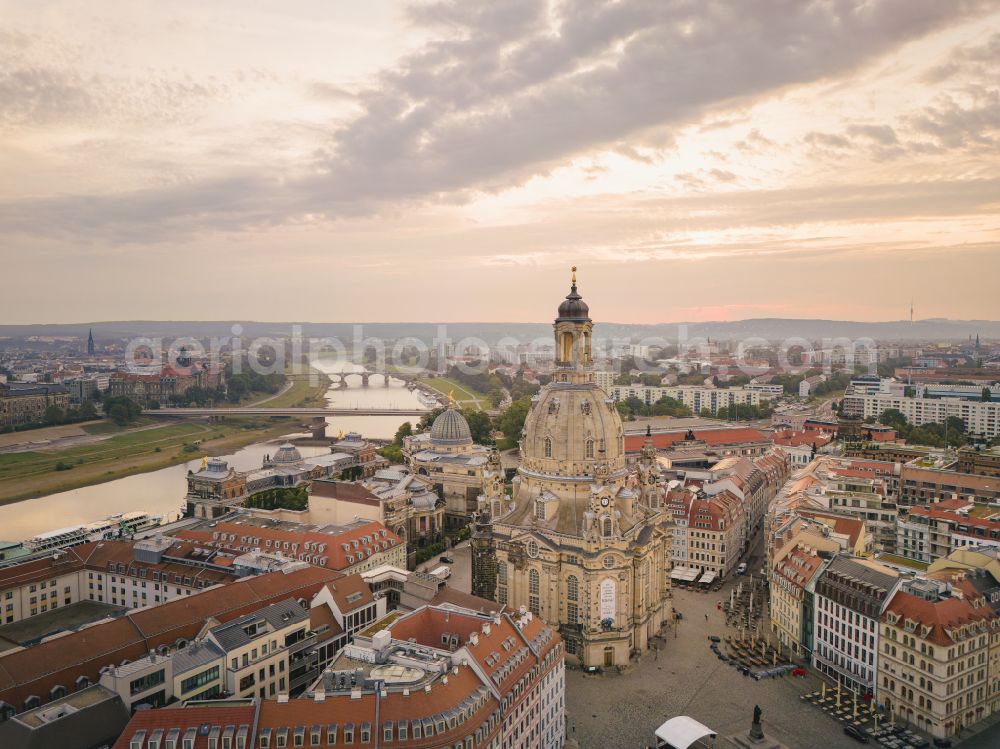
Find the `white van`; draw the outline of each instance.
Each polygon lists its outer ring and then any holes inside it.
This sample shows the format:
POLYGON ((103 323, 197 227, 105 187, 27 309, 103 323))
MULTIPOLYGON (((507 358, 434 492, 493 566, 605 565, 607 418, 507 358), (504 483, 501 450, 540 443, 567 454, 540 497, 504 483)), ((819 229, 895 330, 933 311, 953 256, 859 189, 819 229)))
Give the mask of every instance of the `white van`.
POLYGON ((430 574, 435 577, 441 580, 447 580, 451 575, 451 568, 448 566, 439 566, 433 570, 430 574))
POLYGON ((747 563, 741 563, 737 566, 736 573, 739 575, 745 575, 747 568, 747 563))

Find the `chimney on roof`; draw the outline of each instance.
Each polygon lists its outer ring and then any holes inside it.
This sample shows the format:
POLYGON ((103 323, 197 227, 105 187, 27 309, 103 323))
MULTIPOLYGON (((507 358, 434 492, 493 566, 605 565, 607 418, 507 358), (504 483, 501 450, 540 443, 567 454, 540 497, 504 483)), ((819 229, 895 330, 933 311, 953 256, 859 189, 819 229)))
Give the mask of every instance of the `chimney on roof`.
POLYGON ((314 702, 320 703, 325 701, 325 691, 322 689, 318 689, 314 694, 314 702))
POLYGON ((431 686, 430 684, 426 684, 424 688, 425 693, 430 693, 431 691, 431 686))

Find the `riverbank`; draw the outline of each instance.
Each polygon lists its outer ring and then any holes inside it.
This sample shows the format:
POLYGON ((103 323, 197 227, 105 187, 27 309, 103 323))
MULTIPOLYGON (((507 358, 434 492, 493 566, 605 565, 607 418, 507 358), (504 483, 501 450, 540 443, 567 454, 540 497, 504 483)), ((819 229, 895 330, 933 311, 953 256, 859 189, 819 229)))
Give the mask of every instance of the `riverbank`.
POLYGON ((491 408, 492 404, 487 396, 476 392, 456 381, 446 377, 433 377, 431 378, 422 378, 420 382, 447 397, 451 392, 459 406, 470 406, 480 410, 487 410, 491 408))
POLYGON ((235 418, 231 423, 212 424, 202 423, 179 423, 117 436, 96 445, 46 452, 25 452, 0 456, 0 505, 101 483, 140 473, 153 471, 188 461, 201 455, 222 455, 250 444, 275 438, 296 430, 297 425, 291 419, 262 426, 241 427, 235 418))
MULTIPOLYGON (((223 455, 255 442, 266 441, 297 430, 299 424, 290 418, 271 419, 245 416, 228 418, 219 423, 173 420, 165 424, 128 429, 99 440, 60 449, 41 449, 0 455, 0 505, 101 483, 182 463, 202 455, 223 455)), ((329 379, 323 374, 312 385, 310 375, 294 375, 290 387, 267 400, 270 407, 306 407, 324 404, 324 396, 329 386, 329 379)))

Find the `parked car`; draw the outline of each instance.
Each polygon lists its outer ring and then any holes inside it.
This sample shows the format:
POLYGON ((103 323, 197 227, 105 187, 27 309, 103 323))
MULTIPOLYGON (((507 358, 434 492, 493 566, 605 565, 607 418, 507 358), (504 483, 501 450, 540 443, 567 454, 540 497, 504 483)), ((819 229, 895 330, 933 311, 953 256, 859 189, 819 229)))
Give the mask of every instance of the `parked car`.
POLYGON ((713 635, 709 635, 707 639, 714 643, 718 643, 721 642, 721 638, 719 636, 713 635))
POLYGON ((440 563, 445 564, 453 564, 453 559, 450 557, 446 555, 442 555, 440 558, 440 563))
POLYGON ((848 725, 844 727, 844 733, 849 736, 862 743, 869 743, 869 736, 853 725, 848 725))
POLYGON ((738 575, 744 575, 747 570, 747 563, 741 563, 737 566, 736 573, 738 575))

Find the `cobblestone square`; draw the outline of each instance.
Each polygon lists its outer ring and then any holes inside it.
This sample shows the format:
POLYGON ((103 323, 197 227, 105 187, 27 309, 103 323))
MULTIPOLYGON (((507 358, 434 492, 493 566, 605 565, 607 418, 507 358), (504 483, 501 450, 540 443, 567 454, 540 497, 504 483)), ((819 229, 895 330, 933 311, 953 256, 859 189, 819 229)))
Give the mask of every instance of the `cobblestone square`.
POLYGON ((843 725, 799 699, 800 695, 820 688, 820 681, 810 673, 806 678, 785 677, 756 681, 739 673, 735 668, 717 659, 709 648, 708 635, 726 635, 725 616, 715 608, 717 601, 729 596, 730 582, 722 591, 705 593, 674 590, 674 607, 684 614, 675 639, 673 631, 665 630, 658 654, 645 653, 640 663, 624 674, 608 673, 592 677, 574 669, 567 672, 567 704, 568 736, 577 740, 581 747, 609 747, 635 749, 653 745, 653 731, 664 721, 677 715, 688 715, 719 732, 719 747, 726 746, 720 738, 750 729, 754 705, 761 705, 764 732, 794 749, 847 749, 861 745, 843 733, 843 725))

